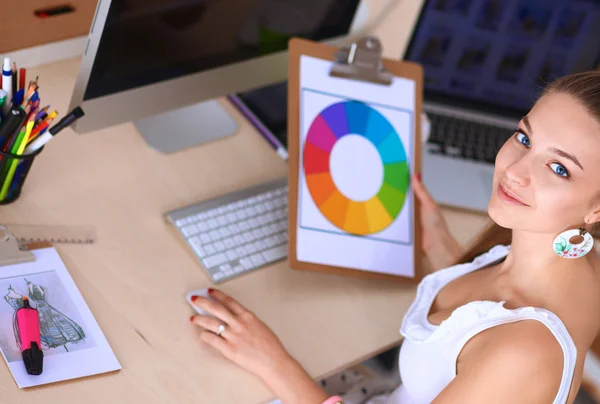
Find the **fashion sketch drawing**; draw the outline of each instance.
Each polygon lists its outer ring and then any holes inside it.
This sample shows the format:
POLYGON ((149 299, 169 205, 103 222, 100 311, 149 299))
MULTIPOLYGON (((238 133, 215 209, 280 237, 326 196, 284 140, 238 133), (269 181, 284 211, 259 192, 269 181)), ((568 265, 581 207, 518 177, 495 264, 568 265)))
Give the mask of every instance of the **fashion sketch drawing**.
MULTIPOLYGON (((33 283, 24 278, 28 297, 33 306, 38 310, 42 349, 49 349, 62 347, 68 353, 68 344, 80 344, 85 342, 86 335, 81 326, 64 314, 49 304, 46 299, 46 289, 43 285, 33 283)), ((14 309, 13 322, 13 329, 17 346, 20 348, 20 339, 17 325, 16 324, 16 311, 23 306, 23 295, 19 294, 10 284, 7 293, 4 297, 5 301, 14 309)))

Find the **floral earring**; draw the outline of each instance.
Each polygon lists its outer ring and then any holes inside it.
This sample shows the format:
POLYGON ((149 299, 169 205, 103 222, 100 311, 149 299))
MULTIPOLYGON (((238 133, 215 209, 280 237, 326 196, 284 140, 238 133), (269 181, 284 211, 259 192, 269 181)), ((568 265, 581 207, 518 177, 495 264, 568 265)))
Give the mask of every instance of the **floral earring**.
POLYGON ((553 249, 556 254, 561 257, 571 259, 579 258, 585 256, 592 249, 594 242, 593 237, 582 227, 578 229, 572 229, 564 231, 555 238, 553 244, 553 249))

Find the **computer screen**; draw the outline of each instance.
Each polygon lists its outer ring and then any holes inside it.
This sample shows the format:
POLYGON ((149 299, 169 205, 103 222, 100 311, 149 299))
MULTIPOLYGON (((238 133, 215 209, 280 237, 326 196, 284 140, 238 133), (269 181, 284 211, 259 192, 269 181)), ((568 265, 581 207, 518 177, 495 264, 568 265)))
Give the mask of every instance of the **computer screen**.
POLYGON ((448 97, 471 101, 473 105, 486 105, 512 109, 527 110, 533 105, 541 90, 556 77, 597 67, 600 60, 600 1, 596 0, 426 0, 404 58, 424 65, 426 100, 452 101, 448 97))
POLYGON ((322 40, 346 35, 349 31, 360 0, 112 0, 83 98, 87 100, 219 67, 285 50, 289 37, 298 36, 314 40, 322 40))

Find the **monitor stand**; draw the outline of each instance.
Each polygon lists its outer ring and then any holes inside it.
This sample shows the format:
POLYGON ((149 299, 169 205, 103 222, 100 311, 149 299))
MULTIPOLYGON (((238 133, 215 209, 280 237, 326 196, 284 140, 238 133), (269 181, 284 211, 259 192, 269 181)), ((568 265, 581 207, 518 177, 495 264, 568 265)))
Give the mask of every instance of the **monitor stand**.
POLYGON ((149 146, 162 153, 172 153, 235 134, 238 130, 238 125, 217 100, 211 100, 182 108, 140 119, 134 123, 141 135, 149 146))

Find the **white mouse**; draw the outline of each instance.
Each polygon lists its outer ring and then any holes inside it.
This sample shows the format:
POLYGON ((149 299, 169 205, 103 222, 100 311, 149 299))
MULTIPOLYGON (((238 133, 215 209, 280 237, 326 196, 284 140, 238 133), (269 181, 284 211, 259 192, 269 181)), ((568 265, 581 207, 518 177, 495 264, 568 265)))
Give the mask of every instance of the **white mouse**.
POLYGON ((208 316, 215 317, 215 316, 201 309, 191 301, 192 296, 203 296, 203 297, 211 299, 209 295, 208 294, 208 290, 209 289, 205 288, 203 289, 195 290, 188 293, 186 297, 186 300, 190 305, 196 312, 196 313, 200 315, 204 315, 208 316))

